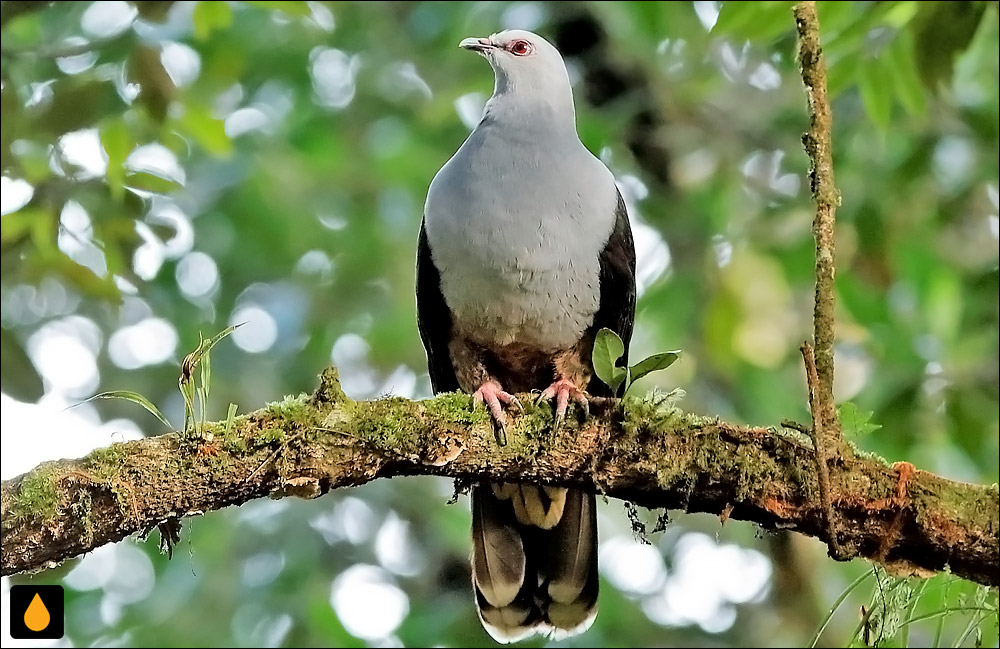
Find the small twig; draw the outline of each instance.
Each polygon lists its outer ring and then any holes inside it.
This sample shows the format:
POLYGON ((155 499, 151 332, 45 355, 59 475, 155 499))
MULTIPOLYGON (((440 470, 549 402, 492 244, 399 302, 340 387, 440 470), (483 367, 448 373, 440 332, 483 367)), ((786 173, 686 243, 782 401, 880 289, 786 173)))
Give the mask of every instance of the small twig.
POLYGON ((815 457, 821 504, 825 518, 827 542, 830 554, 834 558, 840 560, 846 560, 849 556, 840 545, 837 536, 827 460, 829 456, 830 449, 825 445, 823 437, 820 432, 816 414, 818 407, 818 382, 817 371, 813 347, 804 341, 800 348, 806 369, 810 410, 813 414, 813 428, 809 433, 813 439, 815 447, 815 457))
POLYGON ((282 451, 286 448, 293 442, 303 437, 302 433, 297 433, 290 436, 279 445, 277 449, 271 454, 249 475, 244 480, 244 482, 248 482, 252 479, 268 465, 275 461, 282 451))
POLYGON ((4 57, 12 58, 29 56, 44 59, 58 59, 82 55, 92 52, 107 41, 85 41, 87 42, 56 47, 40 48, 0 48, 0 53, 4 57))
POLYGON ((349 432, 331 428, 320 426, 315 426, 312 430, 320 431, 332 435, 339 435, 353 441, 360 441, 357 435, 353 434, 349 432))
POLYGON ((804 434, 812 436, 812 432, 810 428, 791 419, 782 419, 780 423, 783 428, 794 430, 804 434))

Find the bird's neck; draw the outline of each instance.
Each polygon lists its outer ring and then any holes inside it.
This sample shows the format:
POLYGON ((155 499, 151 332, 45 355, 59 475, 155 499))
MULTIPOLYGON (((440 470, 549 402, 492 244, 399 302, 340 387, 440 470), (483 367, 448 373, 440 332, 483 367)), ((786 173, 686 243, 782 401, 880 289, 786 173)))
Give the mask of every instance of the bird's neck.
POLYGON ((536 82, 516 80, 498 76, 493 94, 486 106, 486 115, 498 122, 524 127, 530 126, 547 132, 577 136, 574 102, 571 88, 567 79, 550 80, 540 79, 536 82))

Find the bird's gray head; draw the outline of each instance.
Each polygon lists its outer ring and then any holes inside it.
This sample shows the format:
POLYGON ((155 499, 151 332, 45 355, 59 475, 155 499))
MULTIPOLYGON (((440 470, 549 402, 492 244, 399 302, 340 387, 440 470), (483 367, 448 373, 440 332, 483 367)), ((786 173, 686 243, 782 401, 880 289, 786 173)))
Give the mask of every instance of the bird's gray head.
POLYGON ((568 111, 573 112, 572 92, 565 64, 558 50, 541 36, 525 30, 508 30, 483 38, 467 38, 460 42, 460 47, 477 52, 489 61, 495 73, 496 79, 494 98, 504 95, 516 95, 520 102, 540 102, 564 109, 568 101, 568 111))

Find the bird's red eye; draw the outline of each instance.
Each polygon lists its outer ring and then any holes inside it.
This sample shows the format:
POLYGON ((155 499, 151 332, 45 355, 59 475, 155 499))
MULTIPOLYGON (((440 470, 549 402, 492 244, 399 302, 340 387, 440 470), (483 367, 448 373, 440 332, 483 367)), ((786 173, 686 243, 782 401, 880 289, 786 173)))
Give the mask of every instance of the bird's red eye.
POLYGON ((519 40, 513 42, 510 46, 510 51, 514 54, 520 56, 525 56, 531 52, 531 46, 529 42, 524 40, 519 40))

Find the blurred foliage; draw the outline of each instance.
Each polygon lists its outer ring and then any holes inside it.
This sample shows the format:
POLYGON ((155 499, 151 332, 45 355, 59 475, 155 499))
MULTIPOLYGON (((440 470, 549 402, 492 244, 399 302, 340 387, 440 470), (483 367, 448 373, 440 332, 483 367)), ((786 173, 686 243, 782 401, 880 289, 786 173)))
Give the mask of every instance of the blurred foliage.
MULTIPOLYGON (((183 354, 228 325, 248 322, 213 350, 211 418, 223 419, 231 402, 245 412, 288 393, 311 390, 319 371, 334 359, 350 397, 429 394, 412 293, 415 238, 427 184, 461 142, 493 84, 487 64, 455 46, 461 38, 518 26, 540 31, 565 51, 577 88, 580 136, 618 175, 638 235, 642 289, 633 352, 639 359, 662 349, 684 349, 680 362, 641 381, 640 388, 686 389, 685 409, 757 424, 807 418, 804 381, 796 348, 811 330, 812 245, 806 159, 798 141, 807 124, 788 2, 613 3, 3 2, 0 6, 0 145, 4 206, 0 227, 2 391, 18 399, 61 407, 102 391, 126 389, 149 397, 177 426, 185 406, 175 387, 183 354)), ((836 175, 844 202, 838 213, 838 397, 870 433, 855 441, 864 449, 957 479, 994 483, 998 477, 998 26, 996 2, 819 2, 834 107, 836 175)), ((35 579, 67 578, 68 636, 75 645, 192 646, 470 646, 491 644, 476 620, 468 580, 468 514, 465 506, 444 506, 452 486, 433 479, 390 480, 308 502, 260 502, 188 522, 172 562, 158 554, 155 541, 111 546, 35 579), (365 627, 357 606, 369 606, 387 626, 365 627)), ((835 565, 819 543, 704 516, 676 516, 648 553, 632 541, 628 519, 614 501, 601 511, 603 588, 597 624, 567 646, 801 645, 811 637, 839 592, 869 568, 865 564, 835 565), (737 568, 767 556, 765 590, 742 593, 713 567, 734 556, 737 568), (693 558, 707 542, 718 553, 693 558)), ((883 645, 943 642, 997 646, 995 611, 970 627, 968 611, 888 625, 886 611, 917 611, 904 620, 982 600, 981 589, 944 577, 928 582, 901 581, 902 602, 879 609, 860 588, 848 594, 819 641, 843 647, 861 623, 859 608, 881 611, 867 627, 883 645)), ((79 407, 102 421, 131 416, 151 435, 162 429, 114 399, 79 407)), ((3 419, 22 438, 33 427, 3 419)))

